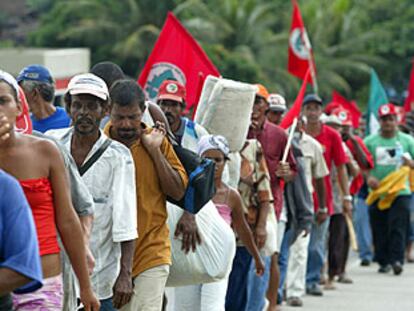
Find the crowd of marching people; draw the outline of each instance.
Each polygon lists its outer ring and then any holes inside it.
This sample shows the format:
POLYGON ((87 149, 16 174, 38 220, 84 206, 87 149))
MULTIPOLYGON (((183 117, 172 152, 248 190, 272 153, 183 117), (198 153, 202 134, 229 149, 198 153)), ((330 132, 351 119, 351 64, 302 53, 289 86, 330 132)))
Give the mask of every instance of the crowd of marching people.
POLYGON ((47 68, 36 64, 25 67, 16 78, 0 70, 0 310, 133 310, 268 311, 279 310, 283 304, 302 307, 304 294, 322 296, 325 290, 336 290, 336 283, 352 284, 352 275, 347 274, 348 252, 357 245, 362 267, 377 262, 379 273, 402 274, 405 260, 411 262, 411 242, 414 234, 410 219, 414 163, 414 138, 400 130, 395 106, 391 103, 383 105, 378 110, 380 130, 365 137, 364 128, 354 128, 350 112, 340 105, 327 106, 317 94, 307 94, 303 99, 301 112, 288 130, 279 126, 290 106, 280 94, 272 94, 261 84, 244 84, 253 91, 249 105, 240 108, 236 103, 247 98, 231 98, 227 116, 220 115, 220 123, 227 123, 227 131, 214 131, 202 121, 212 117, 203 115, 206 106, 200 103, 194 119, 186 116, 186 86, 174 79, 166 80, 159 86, 156 102, 148 102, 140 85, 125 76, 120 67, 110 61, 95 64, 90 72, 73 76, 60 105, 55 105, 54 80, 47 68), (242 137, 240 148, 234 147, 234 136, 242 137), (246 119, 235 116, 245 110, 246 119), (202 196, 208 197, 199 207, 202 196))

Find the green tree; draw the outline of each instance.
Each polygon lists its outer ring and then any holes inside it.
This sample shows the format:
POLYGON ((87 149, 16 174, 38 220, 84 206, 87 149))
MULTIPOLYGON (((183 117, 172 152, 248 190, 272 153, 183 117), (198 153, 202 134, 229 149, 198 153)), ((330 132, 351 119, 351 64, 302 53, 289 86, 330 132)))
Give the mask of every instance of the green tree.
POLYGON ((175 2, 171 0, 167 1, 130 0, 124 1, 100 0, 74 0, 68 1, 58 0, 50 12, 44 15, 41 21, 42 26, 30 36, 30 43, 39 46, 61 46, 65 47, 76 46, 83 46, 91 48, 93 63, 104 60, 112 60, 120 64, 128 74, 136 76, 149 54, 158 35, 167 12, 175 6, 175 2))
MULTIPOLYGON (((27 0, 33 3, 46 7, 38 28, 30 37, 30 43, 39 46, 85 46, 91 48, 93 62, 110 59, 121 65, 128 74, 136 76, 143 66, 153 46, 168 11, 172 10, 201 44, 224 77, 250 82, 261 82, 271 90, 282 93, 292 102, 302 82, 287 72, 287 51, 292 8, 291 2, 286 0, 168 0, 164 1, 142 0, 115 1, 111 0, 27 0)), ((365 101, 370 66, 376 69, 385 85, 391 85, 401 92, 407 85, 411 58, 414 53, 414 7, 409 0, 298 0, 313 48, 315 57, 320 94, 328 100, 332 90, 336 89, 348 97, 365 101)))

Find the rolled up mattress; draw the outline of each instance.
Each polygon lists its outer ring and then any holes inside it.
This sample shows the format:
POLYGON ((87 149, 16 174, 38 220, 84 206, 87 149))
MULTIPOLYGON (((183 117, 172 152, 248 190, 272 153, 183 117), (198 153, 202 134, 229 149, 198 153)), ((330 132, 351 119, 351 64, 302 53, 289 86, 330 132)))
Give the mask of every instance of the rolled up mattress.
POLYGON ((226 79, 212 78, 208 76, 204 85, 195 117, 195 121, 203 126, 211 134, 218 135, 222 135, 227 138, 232 152, 236 152, 241 150, 245 142, 247 136, 250 123, 250 119, 257 87, 253 85, 226 79))

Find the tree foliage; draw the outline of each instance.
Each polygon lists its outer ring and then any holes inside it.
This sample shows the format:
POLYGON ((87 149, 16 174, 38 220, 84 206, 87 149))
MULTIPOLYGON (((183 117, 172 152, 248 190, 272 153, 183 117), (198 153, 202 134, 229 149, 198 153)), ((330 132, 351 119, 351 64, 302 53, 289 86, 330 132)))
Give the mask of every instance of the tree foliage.
MULTIPOLYGON (((93 62, 110 59, 120 64, 129 75, 136 76, 144 65, 158 35, 168 11, 173 11, 186 27, 202 45, 223 76, 243 81, 264 83, 271 91, 283 93, 290 100, 294 99, 301 82, 287 72, 287 49, 292 7, 291 2, 286 0, 166 0, 162 1, 146 0, 127 0, 123 1, 107 0, 29 0, 32 6, 40 8, 42 14, 39 28, 30 35, 28 44, 53 47, 84 46, 91 48, 93 62)), ((333 88, 350 98, 357 98, 362 102, 366 101, 370 67, 375 67, 385 83, 402 92, 407 84, 411 58, 414 52, 414 7, 410 0, 300 0, 299 4, 313 46, 321 95, 329 100, 333 88)))

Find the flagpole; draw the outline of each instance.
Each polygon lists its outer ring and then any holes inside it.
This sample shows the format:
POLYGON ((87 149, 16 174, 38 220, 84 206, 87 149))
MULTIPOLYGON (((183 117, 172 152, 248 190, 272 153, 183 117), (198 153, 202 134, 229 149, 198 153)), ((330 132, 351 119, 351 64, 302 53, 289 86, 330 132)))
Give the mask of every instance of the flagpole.
POLYGON ((312 55, 310 54, 309 64, 310 68, 310 72, 312 77, 314 93, 317 95, 319 90, 318 85, 316 74, 314 66, 314 61, 312 55))
MULTIPOLYGON (((308 38, 305 38, 304 32, 302 32, 302 39, 307 50, 309 57, 309 61, 308 59, 309 64, 310 72, 312 79, 314 92, 317 96, 319 92, 318 84, 314 64, 314 60, 310 45, 309 40, 308 38)), ((307 33, 306 36, 307 37, 307 33)))

